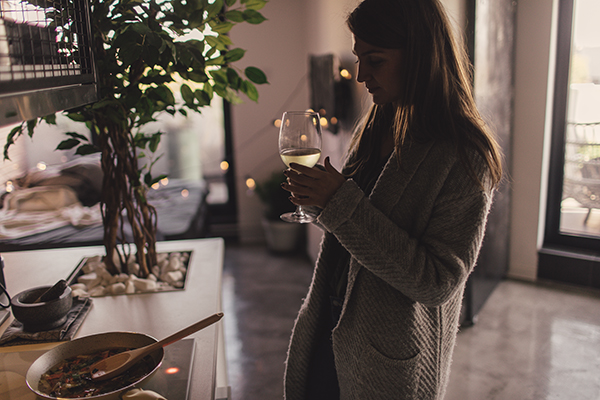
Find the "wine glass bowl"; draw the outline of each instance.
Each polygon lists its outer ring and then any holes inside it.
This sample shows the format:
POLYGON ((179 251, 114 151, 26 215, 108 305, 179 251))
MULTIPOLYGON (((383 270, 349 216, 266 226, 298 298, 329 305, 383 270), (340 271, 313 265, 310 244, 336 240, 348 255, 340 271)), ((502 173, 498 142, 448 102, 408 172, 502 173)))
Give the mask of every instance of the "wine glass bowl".
MULTIPOLYGON (((321 128, 319 120, 319 114, 311 111, 288 111, 283 114, 281 122, 279 137, 279 153, 286 166, 290 168, 290 163, 296 163, 312 168, 318 161, 321 154, 321 128)), ((306 223, 312 222, 314 218, 303 211, 301 206, 297 206, 294 212, 286 213, 281 215, 281 219, 287 222, 306 223)))

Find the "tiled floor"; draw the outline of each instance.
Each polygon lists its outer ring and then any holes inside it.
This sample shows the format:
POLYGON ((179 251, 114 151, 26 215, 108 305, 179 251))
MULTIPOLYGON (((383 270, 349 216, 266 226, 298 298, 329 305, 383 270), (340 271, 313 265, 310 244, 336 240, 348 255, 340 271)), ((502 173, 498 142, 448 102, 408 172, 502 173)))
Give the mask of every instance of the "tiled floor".
MULTIPOLYGON (((537 285, 509 280, 501 283, 487 302, 473 327, 463 329, 459 333, 446 400, 600 400, 600 293, 550 285, 537 285)), ((228 243, 226 247, 224 275, 224 305, 228 368, 233 400, 269 400, 282 399, 283 366, 290 332, 297 312, 311 279, 312 264, 303 256, 279 256, 270 254, 262 247, 245 247, 228 243)))

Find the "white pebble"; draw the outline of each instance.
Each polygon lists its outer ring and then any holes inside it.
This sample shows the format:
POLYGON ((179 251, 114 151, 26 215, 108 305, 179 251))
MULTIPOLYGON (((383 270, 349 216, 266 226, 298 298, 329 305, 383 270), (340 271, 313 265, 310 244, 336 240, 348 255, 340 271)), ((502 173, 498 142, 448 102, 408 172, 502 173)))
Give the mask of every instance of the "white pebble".
POLYGON ((126 282, 126 288, 125 293, 130 294, 136 293, 135 292, 136 288, 135 287, 134 282, 131 280, 130 280, 126 282))
POLYGON ((136 289, 137 290, 144 292, 145 291, 155 291, 158 284, 154 281, 146 279, 142 279, 136 278, 137 279, 132 279, 136 289))
POLYGON ((133 263, 128 265, 128 270, 129 274, 132 274, 138 276, 139 274, 140 269, 140 265, 136 263, 133 263))
POLYGON ((105 287, 101 286, 97 286, 89 290, 89 293, 91 297, 96 297, 103 296, 106 294, 106 290, 105 287))
POLYGON ((116 294, 114 295, 125 293, 126 289, 126 285, 123 283, 119 282, 112 285, 108 288, 108 291, 112 294, 116 294))
POLYGON ((183 274, 179 271, 168 271, 170 272, 163 273, 161 276, 161 280, 175 286, 177 282, 183 279, 183 274))

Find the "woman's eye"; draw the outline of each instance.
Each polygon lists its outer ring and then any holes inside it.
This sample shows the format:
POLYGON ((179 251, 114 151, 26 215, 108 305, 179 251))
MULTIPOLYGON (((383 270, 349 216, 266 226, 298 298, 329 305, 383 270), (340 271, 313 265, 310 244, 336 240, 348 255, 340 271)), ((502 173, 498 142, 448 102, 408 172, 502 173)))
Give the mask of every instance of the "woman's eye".
POLYGON ((384 61, 380 59, 371 59, 373 60, 369 60, 369 64, 374 67, 381 65, 384 61))

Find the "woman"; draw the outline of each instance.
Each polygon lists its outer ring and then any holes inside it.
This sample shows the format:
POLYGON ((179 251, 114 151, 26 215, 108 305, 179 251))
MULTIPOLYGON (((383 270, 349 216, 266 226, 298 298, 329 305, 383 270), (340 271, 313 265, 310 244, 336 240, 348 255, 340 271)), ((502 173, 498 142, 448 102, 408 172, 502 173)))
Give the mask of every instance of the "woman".
POLYGON ((319 212, 317 223, 325 232, 310 289, 296 321, 289 348, 285 379, 285 399, 442 399, 447 384, 465 284, 475 264, 482 241, 493 192, 501 177, 501 156, 497 144, 478 114, 471 90, 468 66, 463 49, 453 39, 449 22, 438 0, 364 0, 348 17, 347 24, 354 37, 353 51, 358 61, 358 81, 365 84, 374 102, 361 128, 354 136, 343 173, 336 171, 326 157, 323 168, 307 168, 296 164, 285 173, 289 180, 282 186, 292 193, 291 200, 295 205, 312 206, 319 212))

